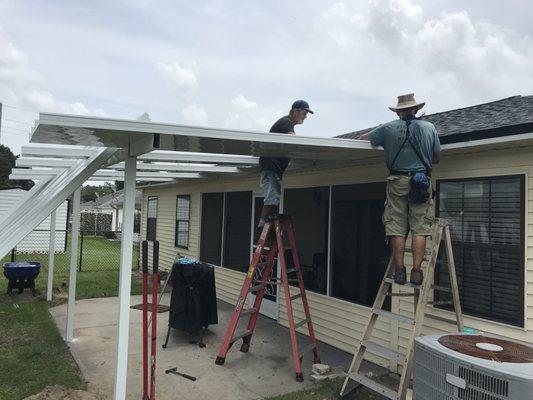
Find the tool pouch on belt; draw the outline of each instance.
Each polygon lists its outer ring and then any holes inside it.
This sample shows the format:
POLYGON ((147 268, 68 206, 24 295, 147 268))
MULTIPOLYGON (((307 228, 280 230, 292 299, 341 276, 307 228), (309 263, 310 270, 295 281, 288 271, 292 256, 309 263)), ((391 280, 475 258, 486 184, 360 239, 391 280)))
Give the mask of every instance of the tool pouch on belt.
POLYGON ((412 204, 420 204, 428 202, 430 198, 430 179, 425 172, 419 172, 410 177, 410 189, 408 195, 408 202, 412 204))
POLYGON ((408 194, 408 202, 412 204, 420 204, 428 202, 431 196, 430 191, 430 182, 431 170, 428 164, 424 160, 415 144, 411 141, 409 128, 410 120, 406 120, 406 137, 399 149, 392 162, 390 167, 391 171, 398 156, 406 143, 408 142, 413 149, 419 160, 424 166, 426 170, 425 172, 417 172, 412 175, 410 179, 410 190, 408 194))

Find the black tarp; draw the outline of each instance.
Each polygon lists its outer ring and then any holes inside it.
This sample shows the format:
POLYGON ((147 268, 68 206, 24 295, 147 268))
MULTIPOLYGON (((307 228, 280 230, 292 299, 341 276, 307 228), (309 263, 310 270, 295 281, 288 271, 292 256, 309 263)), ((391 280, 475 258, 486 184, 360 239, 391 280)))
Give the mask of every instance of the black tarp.
POLYGON ((197 264, 182 264, 177 261, 172 268, 172 275, 171 279, 173 286, 171 297, 169 319, 169 328, 178 329, 190 333, 194 333, 200 331, 202 327, 206 328, 210 325, 218 323, 214 270, 212 266, 203 263, 197 264))

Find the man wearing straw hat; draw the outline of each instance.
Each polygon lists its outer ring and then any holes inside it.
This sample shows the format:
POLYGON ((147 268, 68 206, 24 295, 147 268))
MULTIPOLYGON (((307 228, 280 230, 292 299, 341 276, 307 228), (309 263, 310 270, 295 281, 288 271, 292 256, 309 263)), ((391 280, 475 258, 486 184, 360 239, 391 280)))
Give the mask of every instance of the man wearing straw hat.
POLYGON ((416 114, 426 103, 416 101, 413 94, 399 95, 397 105, 389 108, 400 118, 382 125, 359 138, 369 140, 373 146, 382 146, 385 151, 389 174, 387 178, 386 201, 383 217, 387 237, 391 240, 395 270, 394 279, 397 284, 406 283, 407 276, 404 260, 405 243, 408 233, 412 234, 413 267, 410 277, 410 282, 419 285, 423 282, 423 274, 421 267, 426 245, 426 237, 431 235, 431 228, 434 218, 434 210, 432 197, 431 172, 433 164, 438 163, 440 156, 440 144, 436 128, 429 122, 416 118, 416 114))

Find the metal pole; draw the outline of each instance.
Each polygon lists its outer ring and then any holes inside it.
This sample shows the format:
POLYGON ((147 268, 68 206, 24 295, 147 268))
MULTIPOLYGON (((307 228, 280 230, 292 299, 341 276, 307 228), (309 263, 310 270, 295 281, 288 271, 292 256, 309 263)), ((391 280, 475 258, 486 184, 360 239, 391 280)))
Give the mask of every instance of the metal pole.
POLYGON ((81 272, 82 270, 83 249, 84 235, 84 231, 80 231, 80 251, 79 260, 78 271, 81 272))
POLYGON ((51 213, 50 220, 50 229, 49 252, 48 268, 47 291, 47 301, 51 301, 53 298, 53 285, 55 249, 55 239, 56 217, 56 212, 55 210, 51 213))
POLYGON ((11 252, 11 262, 15 262, 16 256, 16 250, 14 247, 11 252))
POLYGON ((67 317, 66 340, 67 342, 73 341, 74 337, 73 333, 74 329, 75 303, 76 290, 77 268, 78 242, 78 238, 80 226, 80 207, 81 187, 80 187, 74 191, 73 202, 72 227, 71 238, 71 245, 70 264, 68 298, 67 317))
POLYGON ((124 208, 121 246, 120 269, 119 294, 118 330, 117 359, 114 392, 114 400, 126 400, 128 352, 130 310, 131 274, 133 243, 133 228, 135 205, 136 158, 137 157, 129 157, 125 160, 124 195, 124 208))

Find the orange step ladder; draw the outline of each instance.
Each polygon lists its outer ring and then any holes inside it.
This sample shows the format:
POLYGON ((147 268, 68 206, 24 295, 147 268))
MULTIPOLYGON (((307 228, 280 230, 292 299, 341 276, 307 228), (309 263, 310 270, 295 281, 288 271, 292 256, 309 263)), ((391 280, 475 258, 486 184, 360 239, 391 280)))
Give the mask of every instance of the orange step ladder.
POLYGON ((295 237, 292 227, 292 221, 290 216, 286 214, 276 214, 267 218, 254 253, 235 308, 215 363, 223 366, 228 351, 235 342, 242 339, 240 352, 248 352, 264 295, 266 285, 274 283, 283 285, 289 326, 293 359, 297 381, 303 381, 301 363, 304 352, 299 351, 297 339, 297 329, 302 326, 307 325, 309 335, 310 345, 308 349, 313 351, 314 363, 320 363, 318 354, 317 345, 303 281, 296 245, 295 237), (301 299, 305 314, 305 319, 295 323, 292 302, 301 299), (235 334, 240 318, 249 314, 247 326, 244 332, 235 334), (281 279, 271 276, 276 255, 278 255, 279 265, 281 269, 281 279), (285 249, 290 249, 293 262, 293 268, 287 268, 285 249), (249 294, 256 295, 252 308, 245 308, 246 300, 249 294), (291 295, 290 283, 297 284, 297 293, 291 295), (255 273, 257 268, 264 268, 260 278, 256 280, 255 273), (288 240, 289 246, 285 247, 283 243, 284 235, 288 240), (271 243, 267 243, 267 239, 274 238, 271 243), (295 274, 295 278, 288 277, 295 274))

